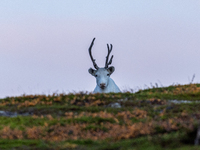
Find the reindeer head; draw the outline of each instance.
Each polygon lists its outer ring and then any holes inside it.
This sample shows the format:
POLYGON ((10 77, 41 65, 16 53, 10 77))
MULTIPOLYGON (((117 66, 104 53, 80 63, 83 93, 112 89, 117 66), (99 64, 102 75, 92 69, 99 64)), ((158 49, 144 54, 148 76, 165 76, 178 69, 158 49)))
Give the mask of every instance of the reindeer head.
POLYGON ((93 63, 93 65, 95 69, 90 68, 89 70, 88 70, 90 74, 94 76, 96 79, 97 84, 101 89, 105 89, 108 86, 109 82, 110 75, 114 72, 115 68, 113 66, 109 67, 108 66, 112 63, 113 55, 112 55, 110 60, 108 63, 110 53, 111 53, 113 45, 111 43, 109 48, 109 45, 107 44, 108 51, 108 55, 106 57, 105 67, 101 68, 99 68, 95 61, 95 59, 93 59, 91 49, 92 51, 92 47, 94 43, 95 37, 92 41, 92 42, 89 48, 89 54, 91 59, 93 63))

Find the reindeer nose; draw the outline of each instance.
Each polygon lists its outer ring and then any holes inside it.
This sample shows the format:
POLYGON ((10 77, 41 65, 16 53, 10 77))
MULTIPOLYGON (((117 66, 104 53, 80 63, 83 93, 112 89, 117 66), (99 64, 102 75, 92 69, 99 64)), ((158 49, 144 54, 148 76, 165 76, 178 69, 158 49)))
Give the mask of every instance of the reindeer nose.
POLYGON ((100 86, 102 89, 105 88, 106 83, 105 85, 105 83, 101 83, 100 86))

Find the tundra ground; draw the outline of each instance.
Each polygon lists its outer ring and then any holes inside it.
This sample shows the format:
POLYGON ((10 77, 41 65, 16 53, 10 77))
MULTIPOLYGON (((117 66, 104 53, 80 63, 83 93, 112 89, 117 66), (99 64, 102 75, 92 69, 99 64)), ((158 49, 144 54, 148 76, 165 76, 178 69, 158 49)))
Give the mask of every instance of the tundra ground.
POLYGON ((195 150, 200 149, 200 146, 194 146, 194 141, 196 137, 197 131, 200 121, 200 84, 189 84, 187 85, 178 85, 160 88, 153 88, 139 91, 135 93, 129 93, 91 94, 82 92, 75 94, 55 94, 47 96, 45 95, 24 95, 20 97, 11 97, 0 99, 0 149, 13 149, 17 150, 42 149, 66 149, 85 150, 92 149, 107 150, 105 149, 122 150, 130 149, 137 150, 172 149, 176 150, 193 149, 195 150))

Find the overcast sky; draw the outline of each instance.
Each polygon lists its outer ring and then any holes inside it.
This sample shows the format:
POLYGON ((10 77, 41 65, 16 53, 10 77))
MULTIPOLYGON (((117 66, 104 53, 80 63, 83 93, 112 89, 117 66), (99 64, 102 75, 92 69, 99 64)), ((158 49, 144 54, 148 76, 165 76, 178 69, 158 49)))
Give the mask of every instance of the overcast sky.
POLYGON ((93 47, 93 55, 99 67, 104 66, 107 53, 106 43, 113 43, 113 49, 112 53, 114 56, 112 65, 116 68, 112 78, 121 90, 143 88, 147 85, 158 83, 159 86, 168 86, 174 84, 188 84, 195 73, 194 83, 200 83, 200 0, 170 0, 166 1, 154 0, 97 0, 16 0, 0 0, 0 99, 9 96, 16 96, 24 94, 50 94, 54 92, 60 93, 64 92, 93 91, 96 85, 95 78, 88 73, 88 69, 93 66, 88 53, 88 48, 93 38, 96 37, 95 43, 93 47))

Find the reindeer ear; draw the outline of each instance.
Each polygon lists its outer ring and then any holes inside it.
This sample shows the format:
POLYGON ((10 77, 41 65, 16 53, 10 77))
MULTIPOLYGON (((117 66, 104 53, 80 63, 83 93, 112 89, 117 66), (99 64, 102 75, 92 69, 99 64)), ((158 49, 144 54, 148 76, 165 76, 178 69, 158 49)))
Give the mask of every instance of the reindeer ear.
POLYGON ((116 69, 112 66, 107 69, 107 70, 110 74, 111 75, 115 70, 116 69))
POLYGON ((92 75, 95 76, 96 70, 95 70, 91 68, 87 71, 92 75))

